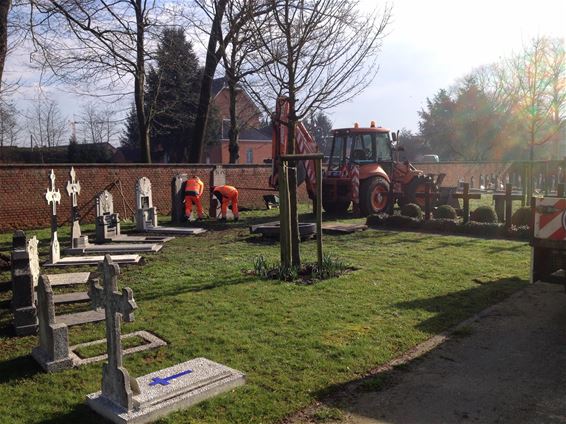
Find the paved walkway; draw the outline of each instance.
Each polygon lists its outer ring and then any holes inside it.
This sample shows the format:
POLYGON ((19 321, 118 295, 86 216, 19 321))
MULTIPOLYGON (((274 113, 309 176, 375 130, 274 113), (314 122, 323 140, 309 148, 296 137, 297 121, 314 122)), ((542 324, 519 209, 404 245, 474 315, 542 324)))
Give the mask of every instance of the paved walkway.
MULTIPOLYGON (((345 423, 365 424, 386 423, 396 424, 415 423, 429 424, 446 423, 566 423, 566 294, 563 286, 537 283, 514 295, 502 303, 491 308, 464 328, 464 335, 451 338, 402 369, 393 371, 386 387, 376 392, 365 392, 358 389, 349 390, 328 406, 341 405, 345 423)), ((296 421, 310 421, 308 412, 296 421)))

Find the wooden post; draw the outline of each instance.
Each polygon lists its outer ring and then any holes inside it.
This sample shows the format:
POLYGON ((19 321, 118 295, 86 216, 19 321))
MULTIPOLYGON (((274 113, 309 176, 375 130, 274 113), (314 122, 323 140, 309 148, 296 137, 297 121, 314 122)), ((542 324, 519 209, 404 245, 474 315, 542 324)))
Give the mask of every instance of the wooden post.
POLYGON ((512 184, 506 184, 505 205, 505 226, 508 230, 511 226, 512 216, 512 201, 513 203, 512 194, 512 184))
POLYGON ((318 268, 320 272, 322 270, 323 260, 323 254, 322 231, 322 160, 320 159, 315 160, 317 193, 316 198, 316 210, 317 232, 317 250, 318 268))
POLYGON ((425 219, 426 221, 430 220, 431 211, 430 192, 431 188, 431 184, 428 180, 426 183, 425 181, 425 219))
POLYGON ((281 160, 279 172, 279 185, 280 207, 280 236, 281 264, 285 268, 290 268, 291 262, 291 239, 290 216, 290 201, 289 196, 287 166, 286 162, 282 161, 281 160))
POLYGON ((563 183, 559 183, 557 186, 557 197, 561 198, 564 197, 565 189, 565 184, 563 183))
POLYGON ((524 165, 522 183, 522 192, 524 199, 522 202, 522 206, 525 206, 525 204, 531 205, 529 204, 531 203, 527 203, 528 197, 529 195, 527 191, 528 189, 528 180, 529 176, 528 167, 529 167, 528 163, 525 163, 524 165))
POLYGON ((469 203, 470 198, 469 197, 469 184, 464 182, 463 187, 463 221, 464 223, 468 223, 470 218, 469 203))

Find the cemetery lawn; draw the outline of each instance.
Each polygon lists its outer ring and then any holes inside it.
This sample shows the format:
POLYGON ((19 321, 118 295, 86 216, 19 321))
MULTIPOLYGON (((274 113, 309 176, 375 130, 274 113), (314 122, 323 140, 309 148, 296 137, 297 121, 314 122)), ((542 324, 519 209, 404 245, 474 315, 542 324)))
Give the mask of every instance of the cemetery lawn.
MULTIPOLYGON (((254 256, 263 255, 272 263, 279 259, 279 246, 249 235, 247 224, 275 218, 278 210, 242 213, 243 221, 237 224, 205 224, 211 231, 202 235, 176 239, 166 244, 161 253, 145 256, 146 265, 123 267, 118 287, 131 287, 138 306, 133 323, 121 325, 123 334, 138 330, 149 330, 167 341, 169 346, 124 357, 124 363, 132 376, 140 376, 197 357, 204 357, 247 373, 247 385, 186 410, 175 413, 159 422, 170 423, 264 423, 277 422, 335 390, 337 385, 359 378, 369 371, 524 287, 528 280, 530 249, 525 242, 373 230, 342 236, 323 236, 326 252, 356 268, 354 272, 311 285, 303 285, 261 280, 247 272, 253 268, 254 256)), ((85 405, 85 395, 100 390, 102 362, 54 374, 42 373, 30 355, 37 337, 13 337, 9 328, 9 292, 1 292, 0 300, 0 421, 10 423, 98 423, 102 420, 85 405)), ((104 324, 100 323, 70 328, 71 345, 104 337, 104 324)), ((303 261, 315 261, 316 242, 309 241, 301 244, 303 261)), ((26 232, 38 235, 43 260, 47 258, 49 230, 26 232)), ((11 245, 11 233, 0 234, 0 251, 8 252, 11 245)), ((8 271, 0 274, 0 286, 11 279, 8 271)), ((63 246, 68 245, 68 230, 62 229, 61 239, 63 246)), ((78 269, 51 270, 47 273, 70 272, 78 269)), ((58 313, 81 307, 57 308, 58 313)), ((93 227, 85 225, 82 232, 92 232, 93 227)))

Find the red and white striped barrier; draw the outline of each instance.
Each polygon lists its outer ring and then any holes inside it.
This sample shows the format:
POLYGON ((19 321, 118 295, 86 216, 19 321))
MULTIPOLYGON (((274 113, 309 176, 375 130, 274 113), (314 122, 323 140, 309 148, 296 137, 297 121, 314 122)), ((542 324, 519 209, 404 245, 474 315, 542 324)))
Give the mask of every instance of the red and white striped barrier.
POLYGON ((549 198, 537 198, 535 205, 534 232, 534 237, 538 239, 553 240, 557 240, 559 241, 566 240, 566 198, 549 198))

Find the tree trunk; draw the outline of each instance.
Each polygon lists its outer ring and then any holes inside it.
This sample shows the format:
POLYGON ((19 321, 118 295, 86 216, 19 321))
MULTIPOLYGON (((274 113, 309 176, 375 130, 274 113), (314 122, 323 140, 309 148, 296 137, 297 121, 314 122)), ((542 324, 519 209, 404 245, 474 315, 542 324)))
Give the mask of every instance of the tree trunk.
POLYGON ((221 37, 221 25, 226 5, 228 0, 219 0, 217 6, 210 34, 205 65, 202 77, 200 94, 194 130, 191 145, 189 140, 186 141, 188 154, 188 163, 200 163, 204 150, 204 141, 208 118, 208 114, 212 89, 212 84, 217 66, 221 58, 221 54, 217 51, 217 45, 221 37))
POLYGON ((135 79, 135 89, 134 93, 135 97, 136 114, 139 130, 141 157, 142 163, 151 163, 151 156, 149 134, 149 126, 146 115, 144 100, 145 77, 144 36, 144 30, 145 32, 142 0, 136 0, 136 20, 137 24, 136 45, 136 58, 137 62, 135 79))
MULTIPOLYGON (((291 239, 291 261, 294 268, 301 268, 300 247, 299 221, 298 214, 297 189, 297 163, 293 163, 289 171, 288 183, 289 187, 290 211, 291 239)), ((296 154, 296 129, 297 121, 295 111, 295 100, 294 95, 289 95, 288 133, 287 154, 296 154)))
POLYGON ((229 102, 230 118, 229 141, 229 152, 230 156, 229 161, 231 163, 237 163, 239 157, 239 128, 237 120, 237 114, 236 83, 230 77, 229 86, 229 102))
POLYGON ((0 3, 0 93, 2 88, 2 83, 3 71, 6 58, 7 54, 8 38, 7 30, 8 32, 8 13, 10 9, 11 5, 11 0, 1 0, 0 3))

